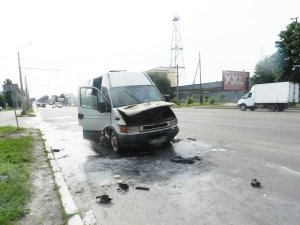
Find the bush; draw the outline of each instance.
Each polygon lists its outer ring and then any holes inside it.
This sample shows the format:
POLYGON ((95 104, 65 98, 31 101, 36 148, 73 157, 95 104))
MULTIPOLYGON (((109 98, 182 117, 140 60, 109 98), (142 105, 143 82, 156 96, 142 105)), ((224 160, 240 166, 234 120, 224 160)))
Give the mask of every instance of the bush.
POLYGON ((177 104, 177 98, 175 97, 170 101, 173 103, 177 104))
POLYGON ((209 102, 209 104, 214 104, 216 100, 215 101, 215 97, 210 97, 209 102))
POLYGON ((207 96, 203 97, 205 98, 205 102, 208 102, 209 97, 207 96))
POLYGON ((193 104, 195 101, 193 96, 191 96, 187 98, 187 104, 190 105, 188 104, 193 104))
POLYGON ((224 97, 225 99, 225 94, 223 93, 219 93, 218 98, 219 96, 220 101, 223 102, 224 97))

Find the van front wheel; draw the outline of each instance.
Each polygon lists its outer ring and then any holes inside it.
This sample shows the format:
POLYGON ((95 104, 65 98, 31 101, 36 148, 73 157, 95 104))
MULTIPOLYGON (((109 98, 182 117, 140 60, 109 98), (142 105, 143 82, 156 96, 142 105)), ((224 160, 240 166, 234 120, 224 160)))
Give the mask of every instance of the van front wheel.
POLYGON ((240 107, 241 111, 245 111, 247 108, 248 107, 244 104, 240 105, 240 107))
POLYGON ((110 140, 113 151, 118 152, 116 153, 120 153, 122 149, 119 144, 118 138, 116 132, 114 131, 112 131, 110 136, 110 140))

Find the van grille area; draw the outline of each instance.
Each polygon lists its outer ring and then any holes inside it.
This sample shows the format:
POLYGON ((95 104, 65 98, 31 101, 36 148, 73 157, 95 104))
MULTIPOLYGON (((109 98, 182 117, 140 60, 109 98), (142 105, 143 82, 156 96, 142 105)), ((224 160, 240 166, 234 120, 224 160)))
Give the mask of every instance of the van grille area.
POLYGON ((147 110, 132 116, 128 116, 120 111, 121 114, 125 121, 128 126, 142 126, 146 130, 157 129, 163 127, 168 126, 169 122, 176 119, 176 117, 172 110, 171 110, 169 106, 162 106, 164 107, 160 107, 147 110), (144 124, 149 124, 147 125, 144 124))
POLYGON ((162 124, 149 125, 143 126, 141 130, 141 131, 145 131, 157 129, 161 128, 168 127, 168 123, 160 123, 162 124))

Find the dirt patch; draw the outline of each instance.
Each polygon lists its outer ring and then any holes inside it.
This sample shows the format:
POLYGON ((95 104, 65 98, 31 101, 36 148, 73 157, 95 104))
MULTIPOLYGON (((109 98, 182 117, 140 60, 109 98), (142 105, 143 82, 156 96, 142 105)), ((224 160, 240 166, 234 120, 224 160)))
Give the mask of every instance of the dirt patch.
POLYGON ((59 196, 58 195, 53 178, 52 171, 49 164, 47 160, 47 156, 44 150, 43 141, 41 136, 39 130, 33 129, 27 129, 22 133, 30 134, 33 138, 34 145, 33 145, 31 153, 31 164, 30 181, 30 185, 32 192, 31 197, 26 206, 30 212, 27 215, 16 223, 18 225, 30 225, 34 224, 53 225, 53 224, 58 225, 63 224, 62 212, 62 208, 59 196))

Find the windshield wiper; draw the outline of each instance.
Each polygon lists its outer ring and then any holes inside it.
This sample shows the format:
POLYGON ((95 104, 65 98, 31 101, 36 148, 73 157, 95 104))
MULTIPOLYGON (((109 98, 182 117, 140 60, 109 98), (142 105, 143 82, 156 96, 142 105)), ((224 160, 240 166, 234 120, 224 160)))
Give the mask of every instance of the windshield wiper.
POLYGON ((135 100, 139 103, 142 103, 140 100, 126 90, 123 91, 126 93, 135 100))

